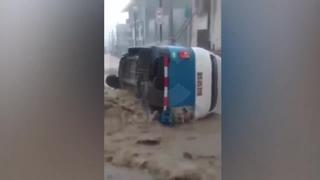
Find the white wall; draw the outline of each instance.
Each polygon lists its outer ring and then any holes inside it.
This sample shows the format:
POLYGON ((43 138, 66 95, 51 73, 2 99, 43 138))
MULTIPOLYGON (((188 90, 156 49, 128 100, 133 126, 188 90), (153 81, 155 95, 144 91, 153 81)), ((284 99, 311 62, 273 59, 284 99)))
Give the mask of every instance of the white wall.
POLYGON ((211 16, 212 21, 211 25, 214 26, 210 29, 212 29, 213 33, 211 33, 212 37, 210 38, 211 40, 215 45, 215 50, 221 50, 221 0, 213 0, 211 4, 212 4, 211 6, 213 10, 211 16))
MULTIPOLYGON (((204 15, 202 16, 196 15, 193 17, 192 26, 192 33, 191 46, 197 46, 197 31, 201 29, 207 29, 208 23, 208 16, 204 15)), ((198 1, 196 0, 192 0, 192 14, 195 13, 195 1, 198 1)))
MULTIPOLYGON (((221 0, 211 0, 211 4, 210 25, 210 35, 211 47, 214 43, 215 45, 215 50, 221 50, 221 0)), ((197 31, 201 29, 207 29, 208 25, 208 16, 204 15, 204 16, 195 15, 193 19, 192 26, 192 33, 191 46, 196 46, 197 44, 197 31)), ((198 1, 196 0, 191 0, 192 2, 192 8, 193 14, 195 11, 195 1, 198 1)))

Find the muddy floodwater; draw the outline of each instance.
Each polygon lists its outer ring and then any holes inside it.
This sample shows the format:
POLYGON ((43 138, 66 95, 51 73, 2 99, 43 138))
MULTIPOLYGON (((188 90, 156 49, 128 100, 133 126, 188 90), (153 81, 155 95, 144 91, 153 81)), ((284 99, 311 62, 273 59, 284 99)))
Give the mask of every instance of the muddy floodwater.
POLYGON ((106 164, 105 165, 105 171, 104 180, 155 180, 152 176, 145 172, 137 170, 133 170, 131 169, 118 167, 106 164))
MULTIPOLYGON (((105 180, 174 180, 178 179, 189 180, 221 180, 221 117, 213 114, 201 120, 196 120, 173 127, 165 127, 155 120, 152 120, 152 117, 138 99, 126 91, 116 90, 105 85, 105 137, 104 144, 105 176, 105 180)), ((111 68, 116 70, 116 67, 111 68)))

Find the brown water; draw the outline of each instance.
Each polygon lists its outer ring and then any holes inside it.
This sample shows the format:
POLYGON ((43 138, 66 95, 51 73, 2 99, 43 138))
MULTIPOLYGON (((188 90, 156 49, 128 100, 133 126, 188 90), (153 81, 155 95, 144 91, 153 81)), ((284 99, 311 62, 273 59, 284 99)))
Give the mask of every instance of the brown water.
POLYGON ((105 171, 104 180, 130 180, 154 180, 150 175, 143 171, 130 169, 126 168, 122 168, 114 166, 107 164, 105 164, 105 171))
MULTIPOLYGON (((156 121, 150 121, 150 119, 144 111, 141 102, 136 100, 133 96, 125 91, 121 91, 105 86, 105 158, 106 162, 105 171, 105 180, 154 180, 151 176, 165 180, 172 179, 183 179, 192 180, 196 179, 207 180, 221 180, 221 123, 220 116, 211 115, 201 120, 193 121, 172 128, 164 127, 156 121), (162 140, 158 145, 154 146, 140 145, 135 142, 144 137, 154 137, 158 137, 162 140), (189 158, 185 158, 184 154, 188 154, 189 158), (130 167, 129 169, 121 167, 130 167)), ((111 69, 107 68, 105 75, 110 74, 111 69)))

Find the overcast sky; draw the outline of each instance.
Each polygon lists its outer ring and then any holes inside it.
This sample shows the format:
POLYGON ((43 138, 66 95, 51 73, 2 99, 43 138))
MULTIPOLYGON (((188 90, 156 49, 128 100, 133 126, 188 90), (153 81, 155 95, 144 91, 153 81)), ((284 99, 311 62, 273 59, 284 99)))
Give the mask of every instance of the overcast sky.
POLYGON ((104 29, 105 33, 105 39, 109 38, 108 37, 109 31, 110 33, 117 23, 124 23, 128 16, 127 13, 123 13, 121 12, 126 6, 130 1, 131 0, 105 0, 104 11, 104 21, 105 25, 104 29))

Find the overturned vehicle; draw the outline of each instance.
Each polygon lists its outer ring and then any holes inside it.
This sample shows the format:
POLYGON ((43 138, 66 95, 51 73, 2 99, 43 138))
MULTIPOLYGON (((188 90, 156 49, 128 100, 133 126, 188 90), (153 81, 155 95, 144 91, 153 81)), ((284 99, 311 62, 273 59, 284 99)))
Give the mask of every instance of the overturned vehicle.
POLYGON ((129 48, 127 53, 121 58, 119 64, 118 75, 111 75, 106 78, 106 83, 113 88, 124 89, 135 93, 135 95, 148 105, 151 110, 159 112, 159 120, 162 124, 169 125, 173 125, 179 122, 184 122, 188 120, 201 118, 211 113, 221 114, 221 58, 217 55, 211 52, 201 48, 195 47, 190 48, 173 46, 156 46, 152 47, 145 47, 129 48))

